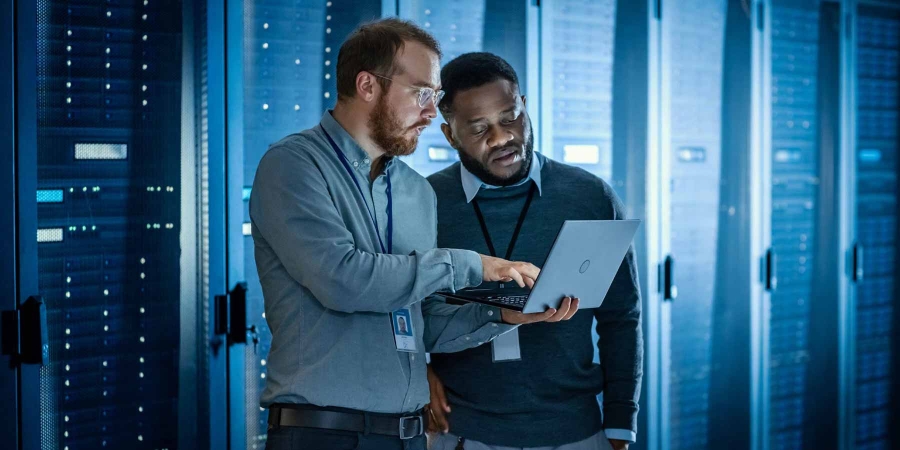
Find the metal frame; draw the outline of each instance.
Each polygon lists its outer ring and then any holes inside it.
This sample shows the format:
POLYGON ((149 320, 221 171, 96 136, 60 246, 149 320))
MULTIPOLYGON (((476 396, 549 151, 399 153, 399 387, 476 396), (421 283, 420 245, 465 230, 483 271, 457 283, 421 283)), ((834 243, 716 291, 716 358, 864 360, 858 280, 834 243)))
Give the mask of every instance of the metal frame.
POLYGON ((197 79, 195 38, 197 34, 196 6, 194 0, 187 0, 183 3, 182 20, 182 112, 186 111, 190 114, 182 114, 181 139, 181 180, 180 187, 181 221, 179 241, 182 249, 178 264, 181 268, 179 318, 181 338, 178 364, 179 376, 178 417, 183 418, 178 429, 178 448, 200 448, 200 424, 205 413, 198 400, 203 381, 200 368, 201 346, 206 345, 206 340, 201 336, 199 314, 202 309, 199 301, 200 291, 199 287, 200 265, 198 206, 198 177, 197 168, 198 150, 197 107, 197 79))
MULTIPOLYGON (((671 115, 671 72, 668 68, 669 64, 669 53, 664 39, 668 32, 668 22, 664 19, 665 9, 669 4, 660 2, 652 6, 659 11, 653 11, 656 22, 654 29, 656 74, 655 82, 657 115, 655 119, 657 130, 654 146, 657 150, 656 159, 658 205, 653 212, 657 216, 656 231, 658 245, 656 257, 657 265, 671 254, 671 187, 672 172, 671 123, 668 119, 671 115)), ((666 301, 661 293, 661 285, 657 269, 654 297, 655 301, 651 307, 658 323, 654 326, 659 346, 656 354, 658 377, 658 423, 660 427, 658 449, 669 450, 671 442, 671 424, 670 393, 671 367, 667 361, 672 349, 671 334, 667 329, 672 319, 672 303, 666 301)))
MULTIPOLYGON (((204 305, 213 305, 215 296, 227 293, 228 248, 227 223, 227 185, 226 160, 227 143, 226 80, 226 2, 222 0, 208 0, 206 7, 205 30, 207 62, 207 105, 208 155, 206 159, 208 178, 208 276, 208 298, 199 299, 204 305)), ((212 346, 209 359, 208 388, 207 397, 200 400, 208 403, 208 441, 210 450, 224 450, 229 448, 229 440, 231 435, 228 369, 228 345, 226 335, 216 335, 214 327, 207 326, 207 344, 212 346)), ((205 308, 209 315, 205 323, 213 323, 214 308, 205 308)))
MULTIPOLYGON (((772 82, 771 69, 771 4, 769 0, 756 0, 748 3, 751 7, 753 26, 752 57, 753 61, 751 145, 750 166, 751 188, 751 246, 752 260, 763 262, 766 252, 771 246, 771 224, 772 192, 771 185, 772 119, 771 96, 772 82)), ((769 422, 768 402, 769 390, 769 326, 771 297, 764 287, 762 264, 751 263, 750 272, 752 305, 751 310, 751 450, 768 450, 769 422)))
POLYGON ((838 192, 839 248, 844 258, 839 258, 840 269, 838 278, 839 290, 839 358, 839 413, 838 448, 842 450, 854 449, 856 424, 855 405, 856 355, 855 347, 856 325, 856 287, 852 280, 848 262, 852 255, 856 229, 855 205, 856 193, 856 160, 855 156, 856 130, 856 91, 857 87, 856 46, 856 33, 857 25, 856 0, 842 0, 841 5, 842 29, 840 56, 841 60, 841 93, 840 130, 841 136, 839 158, 839 187, 838 192))
POLYGON ((644 277, 648 288, 643 291, 643 303, 642 308, 645 349, 642 391, 642 407, 639 414, 637 447, 652 450, 663 449, 668 441, 668 403, 663 393, 668 372, 663 370, 663 349, 668 348, 667 343, 663 342, 662 296, 659 290, 659 272, 657 268, 664 258, 662 233, 669 228, 663 213, 663 204, 668 209, 668 194, 662 176, 663 171, 662 128, 662 114, 661 109, 662 91, 662 39, 661 0, 647 0, 648 43, 647 54, 647 150, 645 211, 647 216, 644 225, 646 255, 640 257, 646 261, 644 277))
MULTIPOLYGON (((2 0, 0 16, 0 78, 1 98, 8 98, 9 102, 4 101, 0 107, 0 164, 5 174, 0 185, 0 197, 14 200, 0 211, 0 229, 5 230, 2 245, 3 250, 0 260, 0 285, 4 286, 0 307, 0 311, 14 311, 17 307, 17 247, 16 156, 16 106, 17 108, 15 57, 16 34, 14 0, 2 0)), ((14 356, 3 352, 0 356, 0 405, 18 405, 18 369, 13 366, 14 356)), ((3 408, 0 412, 0 447, 10 449, 19 448, 19 424, 17 408, 3 408)), ((0 322, 0 336, 5 336, 10 331, 3 328, 6 323, 0 322)), ((4 347, 10 343, 4 342, 4 347)))
MULTIPOLYGON (((225 70, 225 123, 227 131, 224 152, 226 182, 225 186, 226 248, 226 289, 231 289, 235 284, 244 280, 244 237, 242 231, 243 218, 244 154, 243 124, 244 92, 243 72, 244 18, 243 1, 226 2, 225 33, 225 59, 223 63, 225 70)), ((248 417, 251 412, 246 410, 246 345, 234 345, 228 344, 229 441, 231 449, 244 449, 247 445, 248 417)))
MULTIPOLYGON (((16 199, 17 204, 16 219, 17 224, 16 241, 18 284, 16 295, 20 304, 30 296, 38 294, 37 213, 37 84, 37 4, 33 1, 14 1, 17 7, 14 15, 16 22, 15 32, 16 52, 15 64, 16 78, 16 107, 15 111, 16 133, 15 157, 16 161, 16 199)), ((39 365, 19 365, 19 445, 22 450, 36 450, 40 448, 41 433, 40 426, 40 387, 39 365)))
MULTIPOLYGON (((661 0, 654 8, 659 7, 659 11, 653 11, 656 16, 656 45, 654 58, 656 65, 656 116, 657 131, 655 145, 658 150, 656 156, 657 183, 656 190, 659 202, 654 212, 656 213, 657 248, 655 268, 659 267, 659 263, 672 254, 672 225, 669 220, 672 215, 672 200, 671 196, 672 164, 671 158, 665 156, 672 154, 672 133, 669 121, 665 119, 672 116, 671 96, 665 94, 671 84, 671 71, 667 70, 668 63, 664 40, 666 33, 666 22, 663 18, 664 10, 661 0)), ((660 290, 662 288, 657 269, 654 312, 657 318, 656 331, 659 342, 657 361, 659 396, 659 450, 669 450, 671 442, 671 432, 670 419, 672 415, 669 402, 670 394, 670 365, 665 362, 672 349, 671 333, 666 332, 666 325, 672 323, 672 302, 666 302, 660 290)))

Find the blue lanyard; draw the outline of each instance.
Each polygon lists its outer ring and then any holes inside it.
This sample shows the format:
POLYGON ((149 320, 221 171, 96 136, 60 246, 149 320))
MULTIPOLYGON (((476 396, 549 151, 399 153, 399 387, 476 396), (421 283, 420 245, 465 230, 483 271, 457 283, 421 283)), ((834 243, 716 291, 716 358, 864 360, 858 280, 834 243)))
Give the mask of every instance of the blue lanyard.
POLYGON ((386 191, 387 197, 388 218, 387 229, 387 249, 380 235, 378 226, 377 219, 372 210, 370 209, 360 185, 346 157, 321 124, 320 127, 337 155, 348 174, 356 186, 362 198, 371 219, 375 227, 375 233, 378 238, 382 253, 391 254, 392 252, 393 217, 392 210, 392 191, 390 175, 387 171, 385 172, 387 187, 386 191))

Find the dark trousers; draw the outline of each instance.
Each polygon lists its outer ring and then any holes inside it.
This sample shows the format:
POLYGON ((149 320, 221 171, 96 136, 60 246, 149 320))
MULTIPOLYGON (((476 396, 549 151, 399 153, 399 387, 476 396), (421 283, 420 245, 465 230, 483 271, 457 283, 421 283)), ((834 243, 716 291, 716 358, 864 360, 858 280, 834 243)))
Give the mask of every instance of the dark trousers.
POLYGON ((276 427, 268 430, 266 450, 426 450, 426 435, 407 440, 402 440, 398 437, 394 436, 309 428, 291 427, 276 427))

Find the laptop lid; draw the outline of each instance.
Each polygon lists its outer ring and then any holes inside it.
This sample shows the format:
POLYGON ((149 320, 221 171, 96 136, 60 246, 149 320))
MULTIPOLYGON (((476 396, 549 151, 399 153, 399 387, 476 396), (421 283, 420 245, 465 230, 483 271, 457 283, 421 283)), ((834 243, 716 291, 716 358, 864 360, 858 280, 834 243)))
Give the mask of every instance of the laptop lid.
POLYGON ((560 230, 523 311, 525 313, 542 312, 551 307, 557 308, 564 296, 580 298, 580 309, 596 308, 601 305, 621 264, 635 236, 640 220, 593 220, 579 221, 567 220, 560 230))

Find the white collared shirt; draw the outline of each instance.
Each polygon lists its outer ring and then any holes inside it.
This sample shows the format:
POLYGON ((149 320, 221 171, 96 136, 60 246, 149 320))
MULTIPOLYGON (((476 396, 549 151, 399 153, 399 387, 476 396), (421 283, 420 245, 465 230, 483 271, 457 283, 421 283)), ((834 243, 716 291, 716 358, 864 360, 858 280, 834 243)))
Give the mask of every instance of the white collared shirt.
MULTIPOLYGON (((494 189, 503 188, 500 186, 489 185, 466 169, 464 165, 460 163, 461 179, 462 184, 466 197, 467 203, 471 203, 478 193, 480 189, 494 189)), ((537 188, 538 195, 541 195, 541 177, 542 159, 536 152, 532 160, 532 164, 527 177, 514 185, 507 187, 520 186, 526 183, 530 180, 534 182, 537 188)))

